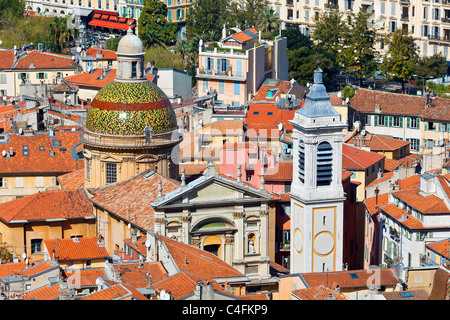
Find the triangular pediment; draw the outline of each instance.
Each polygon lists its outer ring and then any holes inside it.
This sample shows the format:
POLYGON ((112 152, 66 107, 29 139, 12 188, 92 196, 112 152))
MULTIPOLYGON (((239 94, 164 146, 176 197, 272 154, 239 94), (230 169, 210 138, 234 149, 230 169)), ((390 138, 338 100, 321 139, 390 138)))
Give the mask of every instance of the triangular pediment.
POLYGON ((256 189, 241 185, 218 177, 208 179, 200 178, 198 180, 202 179, 202 181, 194 181, 186 187, 181 187, 168 195, 170 199, 166 199, 161 205, 178 205, 183 203, 196 204, 201 203, 222 202, 235 201, 240 199, 245 200, 251 200, 253 201, 259 199, 266 201, 272 198, 270 195, 261 193, 256 189))

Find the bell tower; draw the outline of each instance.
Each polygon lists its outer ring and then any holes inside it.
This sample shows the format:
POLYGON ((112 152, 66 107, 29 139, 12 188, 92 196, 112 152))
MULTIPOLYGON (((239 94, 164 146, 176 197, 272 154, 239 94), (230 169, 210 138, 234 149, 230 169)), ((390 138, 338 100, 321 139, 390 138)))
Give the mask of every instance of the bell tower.
POLYGON ((323 72, 320 68, 320 60, 314 74, 314 82, 307 96, 304 106, 295 113, 294 119, 290 121, 293 126, 293 140, 294 152, 293 179, 291 187, 291 256, 290 265, 291 273, 335 271, 342 270, 343 236, 343 203, 345 199, 342 184, 342 131, 347 125, 341 121, 341 115, 332 107, 323 82, 323 72))

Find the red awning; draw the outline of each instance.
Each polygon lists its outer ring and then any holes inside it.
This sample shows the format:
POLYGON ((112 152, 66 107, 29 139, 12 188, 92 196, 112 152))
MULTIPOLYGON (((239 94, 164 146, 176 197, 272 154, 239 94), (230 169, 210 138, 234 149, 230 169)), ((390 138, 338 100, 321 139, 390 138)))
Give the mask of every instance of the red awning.
POLYGON ((126 22, 127 19, 122 17, 120 19, 119 17, 119 22, 123 23, 126 22))
POLYGON ((101 19, 106 20, 109 18, 109 15, 103 15, 102 14, 101 19))
POLYGON ((94 14, 93 18, 96 19, 100 18, 101 15, 99 14, 94 14))
POLYGON ((116 21, 119 19, 115 16, 110 16, 109 19, 111 21, 116 21))
POLYGON ((94 10, 94 13, 97 14, 97 13, 100 14, 104 14, 109 15, 118 16, 118 13, 116 12, 110 11, 98 10, 94 10))
MULTIPOLYGON (((102 27, 106 28, 110 28, 118 30, 128 30, 128 24, 115 22, 110 21, 98 20, 93 20, 88 23, 88 24, 92 26, 102 27)), ((136 25, 131 25, 131 28, 134 28, 135 26, 136 25)))

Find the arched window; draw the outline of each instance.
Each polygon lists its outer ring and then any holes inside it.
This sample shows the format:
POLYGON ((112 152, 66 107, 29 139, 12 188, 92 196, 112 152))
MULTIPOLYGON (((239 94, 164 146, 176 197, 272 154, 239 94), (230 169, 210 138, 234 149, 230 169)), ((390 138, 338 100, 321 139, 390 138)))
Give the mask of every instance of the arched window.
POLYGON ((317 186, 330 185, 332 180, 332 156, 333 152, 331 144, 328 142, 322 142, 318 145, 317 152, 317 186))
POLYGON ((305 164, 305 145, 303 141, 301 139, 299 142, 299 153, 298 168, 299 178, 302 183, 304 183, 305 164))

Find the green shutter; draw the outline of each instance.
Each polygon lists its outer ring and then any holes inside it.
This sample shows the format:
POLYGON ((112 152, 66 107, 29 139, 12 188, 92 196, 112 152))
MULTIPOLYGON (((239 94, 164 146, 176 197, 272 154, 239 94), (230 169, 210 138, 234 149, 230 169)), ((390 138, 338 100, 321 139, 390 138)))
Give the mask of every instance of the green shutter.
POLYGON ((35 73, 36 77, 36 79, 39 79, 39 73, 35 73))
POLYGON ((424 122, 424 130, 427 131, 429 130, 428 126, 428 122, 426 122, 428 121, 424 122))
POLYGON ((417 118, 416 122, 417 126, 417 129, 420 129, 420 118, 417 118))
POLYGON ((401 115, 399 118, 399 127, 402 128, 403 128, 403 118, 401 115))
POLYGON ((407 128, 411 128, 410 127, 411 118, 409 117, 405 118, 407 119, 407 128))
POLYGON ((378 126, 378 115, 374 115, 374 125, 375 127, 378 126))
POLYGON ((388 126, 391 127, 392 127, 393 123, 393 117, 391 116, 388 117, 388 123, 389 121, 388 126))
POLYGON ((26 73, 26 79, 29 79, 29 73, 26 73))
POLYGON ((19 72, 18 74, 18 78, 20 81, 21 77, 21 74, 19 72))
POLYGON ((44 73, 44 78, 47 79, 47 73, 44 73))

